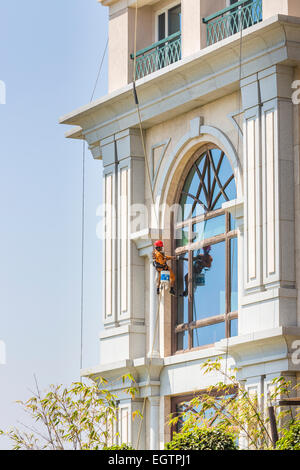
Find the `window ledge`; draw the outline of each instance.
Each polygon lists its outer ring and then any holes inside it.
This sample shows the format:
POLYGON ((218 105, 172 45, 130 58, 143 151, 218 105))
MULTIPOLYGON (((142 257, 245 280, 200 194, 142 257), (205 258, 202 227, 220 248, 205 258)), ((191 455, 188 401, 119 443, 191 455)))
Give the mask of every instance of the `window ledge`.
POLYGON ((214 357, 219 357, 221 352, 220 350, 213 346, 214 347, 209 347, 179 354, 172 355, 164 358, 164 366, 169 366, 177 364, 184 363, 201 359, 206 359, 214 357))

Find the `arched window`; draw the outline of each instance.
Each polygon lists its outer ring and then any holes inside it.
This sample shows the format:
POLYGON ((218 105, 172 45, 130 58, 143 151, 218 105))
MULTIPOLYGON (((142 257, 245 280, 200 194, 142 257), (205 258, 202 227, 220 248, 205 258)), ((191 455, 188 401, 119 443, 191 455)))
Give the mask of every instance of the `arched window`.
POLYGON ((229 212, 222 208, 223 203, 236 198, 236 186, 232 168, 224 152, 213 146, 208 146, 196 152, 183 178, 183 185, 179 188, 178 201, 181 207, 181 215, 176 224, 175 249, 176 258, 177 297, 174 301, 175 322, 173 348, 174 352, 188 350, 209 345, 224 338, 237 335, 238 298, 237 275, 237 232, 234 219, 229 212))

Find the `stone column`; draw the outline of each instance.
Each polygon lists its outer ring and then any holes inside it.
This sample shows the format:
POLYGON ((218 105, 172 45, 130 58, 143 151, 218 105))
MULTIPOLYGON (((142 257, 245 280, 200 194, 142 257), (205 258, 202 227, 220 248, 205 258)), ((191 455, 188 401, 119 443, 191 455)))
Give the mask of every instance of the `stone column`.
POLYGON ((296 292, 295 287, 294 186, 293 123, 293 106, 291 101, 293 74, 293 69, 285 66, 275 66, 243 79, 241 84, 244 116, 244 182, 245 202, 244 263, 244 288, 240 318, 240 335, 283 326, 296 326, 296 292))
POLYGON ((125 444, 129 444, 137 450, 141 450, 145 449, 145 419, 141 420, 140 416, 133 420, 132 418, 132 414, 138 411, 142 414, 143 410, 143 399, 140 398, 130 399, 128 397, 120 400, 118 408, 118 414, 117 418, 116 429, 118 432, 118 437, 116 441, 117 445, 125 444))
POLYGON ((114 136, 104 139, 101 143, 101 153, 103 161, 104 192, 103 196, 105 207, 102 214, 103 218, 102 224, 104 225, 104 259, 103 274, 104 284, 103 307, 103 324, 109 326, 116 325, 117 321, 117 304, 116 300, 117 280, 117 221, 116 217, 118 212, 118 199, 117 195, 118 185, 118 163, 114 136))
POLYGON ((158 296, 156 290, 156 271, 153 265, 152 254, 152 246, 148 257, 149 261, 149 279, 150 283, 149 288, 150 303, 149 308, 149 342, 148 357, 160 357, 159 348, 159 326, 158 303, 158 296))
POLYGON ((158 450, 159 448, 159 411, 160 397, 158 396, 152 396, 154 397, 149 397, 149 402, 150 408, 149 412, 150 420, 149 426, 150 430, 150 443, 149 441, 150 450, 158 450))
POLYGON ((108 206, 105 217, 106 235, 104 243, 105 285, 105 304, 103 321, 105 329, 101 334, 100 353, 102 363, 108 363, 128 359, 146 356, 145 343, 145 284, 144 280, 145 266, 144 259, 139 256, 135 243, 131 240, 132 226, 131 216, 133 206, 144 207, 145 193, 144 177, 145 173, 144 155, 139 131, 134 129, 128 129, 101 141, 101 148, 105 179, 105 201, 108 206))

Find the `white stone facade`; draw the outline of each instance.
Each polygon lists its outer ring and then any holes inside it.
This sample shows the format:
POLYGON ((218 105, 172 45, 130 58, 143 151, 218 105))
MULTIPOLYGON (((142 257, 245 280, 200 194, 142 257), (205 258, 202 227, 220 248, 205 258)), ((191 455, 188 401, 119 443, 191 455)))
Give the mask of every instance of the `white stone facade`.
MULTIPOLYGON (((133 52, 132 34, 135 2, 129 0, 103 1, 110 10, 110 83, 110 94, 63 117, 60 122, 75 126, 66 136, 86 140, 95 159, 103 159, 104 199, 111 209, 106 212, 106 227, 103 305, 103 330, 100 337, 100 365, 81 372, 85 377, 103 376, 114 381, 114 388, 120 397, 119 422, 120 441, 129 442, 141 449, 160 449, 170 437, 170 431, 166 423, 171 407, 171 398, 204 390, 216 381, 216 377, 201 374, 200 366, 206 359, 228 354, 228 365, 238 367, 238 377, 247 387, 265 394, 273 377, 283 375, 289 377, 296 383, 300 377, 300 366, 293 359, 295 341, 300 340, 300 308, 299 304, 300 260, 299 230, 300 224, 299 186, 300 182, 299 157, 300 140, 299 107, 292 100, 296 80, 300 80, 300 2, 263 0, 263 21, 243 30, 242 41, 239 32, 206 48, 202 18, 226 7, 226 1, 213 2, 182 0, 182 59, 141 79, 136 83, 146 150, 151 172, 148 176, 136 107, 133 98, 129 55, 133 52), (234 216, 238 232, 238 336, 218 341, 213 345, 175 354, 172 348, 172 307, 170 297, 166 292, 159 306, 151 255, 153 240, 162 236, 169 252, 168 222, 164 207, 172 205, 185 168, 194 153, 209 143, 215 145, 225 153, 233 169, 238 197, 222 206, 234 216), (138 231, 132 231, 130 208, 135 204, 151 205, 151 185, 159 215, 159 226, 154 214, 138 231), (135 399, 130 399, 123 391, 124 385, 117 378, 129 372, 134 376, 139 393, 135 399), (137 409, 145 416, 142 425, 130 416, 137 409), (116 60, 122 58, 116 70, 116 60)), ((173 2, 140 1, 140 22, 145 21, 145 35, 138 40, 140 49, 155 41, 155 12, 173 2)))

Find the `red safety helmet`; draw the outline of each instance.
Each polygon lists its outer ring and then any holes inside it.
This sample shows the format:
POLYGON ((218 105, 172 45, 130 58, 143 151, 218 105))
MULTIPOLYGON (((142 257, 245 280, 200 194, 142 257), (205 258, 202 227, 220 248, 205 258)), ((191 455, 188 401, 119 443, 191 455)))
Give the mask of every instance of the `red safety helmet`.
POLYGON ((155 242, 154 245, 156 247, 163 247, 163 242, 160 240, 159 240, 155 242))

